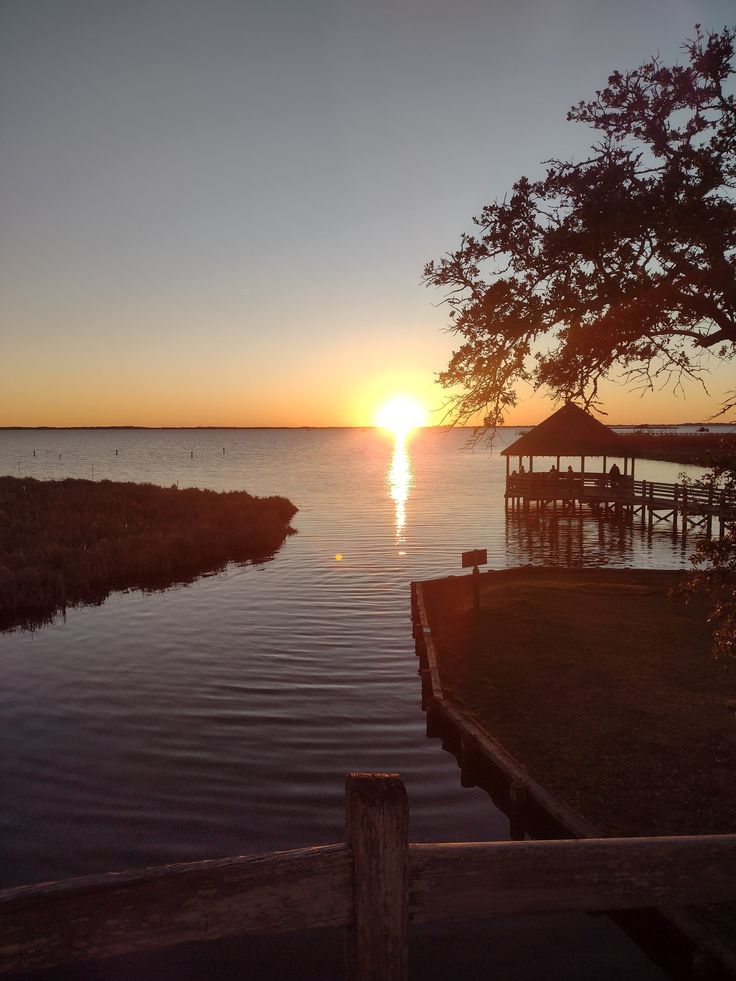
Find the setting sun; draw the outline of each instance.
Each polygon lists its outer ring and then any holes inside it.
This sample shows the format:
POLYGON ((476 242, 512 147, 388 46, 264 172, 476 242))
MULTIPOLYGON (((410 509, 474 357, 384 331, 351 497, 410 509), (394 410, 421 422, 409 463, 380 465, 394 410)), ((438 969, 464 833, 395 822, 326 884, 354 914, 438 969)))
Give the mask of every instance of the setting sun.
POLYGON ((405 396, 396 396, 382 405, 377 412, 375 418, 376 425, 387 430, 400 437, 406 436, 413 429, 426 425, 427 419, 427 410, 418 400, 405 396))

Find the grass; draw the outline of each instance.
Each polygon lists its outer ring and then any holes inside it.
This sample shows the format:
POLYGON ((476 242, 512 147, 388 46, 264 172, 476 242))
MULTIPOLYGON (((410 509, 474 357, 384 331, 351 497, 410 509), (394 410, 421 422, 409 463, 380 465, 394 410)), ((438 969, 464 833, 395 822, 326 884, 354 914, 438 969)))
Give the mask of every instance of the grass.
MULTIPOLYGON (((732 833, 736 799, 733 764, 736 753, 736 680, 733 667, 713 658, 707 600, 686 605, 670 595, 685 573, 649 570, 559 569, 525 567, 482 575, 482 609, 474 614, 468 577, 456 577, 423 584, 444 691, 510 752, 536 780, 606 835, 622 836, 732 833)), ((734 947, 736 905, 697 907, 694 915, 734 947)))
POLYGON ((162 589, 223 568, 228 562, 262 562, 274 556, 292 530, 289 523, 298 509, 284 497, 257 498, 243 491, 222 493, 197 489, 165 488, 149 484, 81 480, 41 481, 31 478, 0 477, 0 629, 37 625, 50 620, 67 606, 101 603, 112 591, 131 588, 162 589))
POLYGON ((736 753, 735 686, 732 670, 713 658, 705 604, 686 605, 668 595, 684 573, 651 570, 553 569, 527 567, 484 574, 481 611, 473 614, 469 581, 464 577, 430 582, 424 586, 442 679, 445 690, 489 731, 544 785, 608 835, 706 834, 732 832, 736 800, 732 761, 736 753))

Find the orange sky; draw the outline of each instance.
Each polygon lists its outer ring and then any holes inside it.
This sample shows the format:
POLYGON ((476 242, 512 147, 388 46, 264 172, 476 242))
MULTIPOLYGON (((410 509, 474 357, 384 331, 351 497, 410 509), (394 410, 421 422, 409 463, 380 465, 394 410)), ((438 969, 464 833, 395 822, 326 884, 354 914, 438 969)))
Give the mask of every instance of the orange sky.
MULTIPOLYGON (((36 362, 33 374, 34 388, 27 388, 22 374, 5 385, 0 425, 51 426, 122 425, 161 426, 345 426, 374 424, 376 413, 382 404, 397 393, 415 398, 430 410, 430 424, 440 424, 443 392, 433 381, 433 367, 442 363, 440 351, 423 352, 410 367, 388 367, 376 351, 366 354, 357 348, 352 357, 347 349, 322 357, 291 371, 287 383, 279 377, 281 371, 265 363, 255 378, 244 359, 211 356, 194 364, 177 363, 172 354, 164 371, 155 363, 122 352, 102 369, 86 361, 85 354, 36 362)), ((694 384, 687 386, 685 397, 675 397, 670 390, 639 395, 611 383, 602 388, 608 424, 667 423, 708 420, 718 409, 719 400, 733 384, 733 369, 726 365, 709 378, 710 397, 694 384)), ((556 408, 548 397, 521 389, 521 403, 506 417, 508 425, 535 425, 556 408)))
MULTIPOLYGON (((732 0, 612 4, 603 0, 577 5, 561 0, 525 5, 462 0, 455 4, 327 2, 260 4, 90 4, 80 0, 59 0, 51 4, 0 4, 4 153, 0 179, 3 220, 0 226, 0 425, 311 426, 372 424, 381 401, 397 394, 411 395, 435 410, 443 401, 432 377, 446 366, 453 347, 440 294, 420 286, 423 264, 455 248, 484 204, 506 194, 519 175, 538 176, 549 157, 569 158, 588 151, 590 132, 565 121, 568 106, 600 89, 610 69, 638 65, 654 52, 674 61, 696 21, 719 30, 732 14, 732 0)), ((736 387, 736 372, 729 368, 713 376, 711 400, 691 385, 685 400, 665 391, 642 400, 611 385, 605 392, 609 422, 704 420, 713 414, 723 393, 736 387)), ((533 424, 553 411, 549 400, 525 393, 509 424, 533 424)))

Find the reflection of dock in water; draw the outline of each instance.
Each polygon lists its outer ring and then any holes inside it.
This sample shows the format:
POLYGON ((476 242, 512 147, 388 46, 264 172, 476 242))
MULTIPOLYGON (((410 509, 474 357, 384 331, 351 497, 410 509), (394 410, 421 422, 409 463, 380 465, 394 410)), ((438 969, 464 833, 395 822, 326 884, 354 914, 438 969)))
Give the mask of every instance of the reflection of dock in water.
POLYGON ((645 548, 651 546, 661 530, 640 529, 636 524, 616 520, 602 512, 596 517, 581 509, 565 511, 548 507, 540 510, 509 509, 506 514, 505 537, 506 558, 510 565, 539 564, 558 567, 573 567, 591 564, 591 547, 596 554, 619 558, 625 561, 633 552, 638 540, 645 548))

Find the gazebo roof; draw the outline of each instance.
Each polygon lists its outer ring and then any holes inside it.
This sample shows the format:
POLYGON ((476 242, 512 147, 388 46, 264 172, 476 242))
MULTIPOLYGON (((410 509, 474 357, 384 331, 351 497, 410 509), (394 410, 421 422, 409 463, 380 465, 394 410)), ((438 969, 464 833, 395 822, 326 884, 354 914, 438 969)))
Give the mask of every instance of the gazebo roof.
POLYGON ((628 452, 626 441, 574 403, 568 402, 544 421, 500 452, 505 456, 626 456, 628 452))

